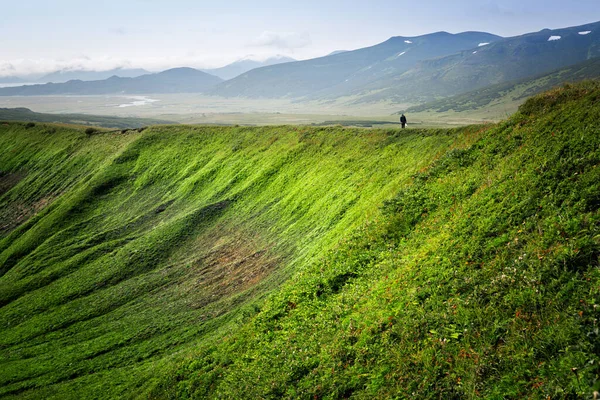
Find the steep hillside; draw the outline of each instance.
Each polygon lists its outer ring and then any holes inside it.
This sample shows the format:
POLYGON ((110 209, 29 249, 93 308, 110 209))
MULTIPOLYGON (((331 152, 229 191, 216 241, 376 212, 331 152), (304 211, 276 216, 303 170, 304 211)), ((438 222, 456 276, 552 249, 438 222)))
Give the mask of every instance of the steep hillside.
POLYGON ((544 74, 600 56, 600 22, 581 26, 552 30, 548 29, 520 36, 498 40, 487 45, 474 48, 446 57, 434 60, 427 60, 409 71, 380 79, 349 93, 361 97, 359 101, 378 101, 383 99, 399 102, 417 102, 430 101, 436 98, 455 95, 491 85, 544 74))
POLYGON ((228 334, 221 343, 204 345, 154 390, 155 397, 264 398, 444 398, 593 398, 600 385, 598 320, 600 316, 600 130, 600 85, 589 83, 552 91, 528 101, 514 118, 474 134, 471 143, 448 152, 413 175, 381 209, 331 251, 295 273, 240 330, 228 334))
POLYGON ((366 48, 334 54, 319 58, 255 69, 217 86, 211 93, 222 96, 269 97, 300 97, 309 95, 314 96, 324 93, 337 96, 346 94, 352 89, 363 86, 372 81, 382 77, 404 72, 412 68, 420 61, 445 56, 476 47, 483 42, 493 42, 501 38, 488 33, 476 32, 468 32, 457 34, 439 32, 416 37, 394 37, 380 44, 366 48))
POLYGON ((154 127, 139 133, 85 135, 79 130, 13 123, 0 124, 0 222, 0 396, 24 398, 395 398, 591 398, 600 387, 600 352, 597 321, 600 317, 600 84, 590 82, 551 91, 527 101, 516 115, 500 124, 448 130, 375 130, 293 127, 244 128, 154 127))
POLYGON ((13 87, 0 88, 0 96, 22 96, 45 95, 81 95, 120 94, 180 93, 186 93, 203 92, 222 81, 222 79, 191 68, 176 68, 153 74, 149 74, 131 78, 124 78, 113 76, 107 79, 91 81, 72 80, 65 83, 51 83, 36 85, 28 85, 13 87))
POLYGON ((442 112, 450 110, 459 111, 466 111, 484 108, 494 104, 509 104, 516 101, 524 102, 529 97, 551 89, 567 82, 577 82, 585 80, 600 80, 600 56, 587 61, 532 78, 528 78, 490 86, 463 94, 409 108, 407 112, 414 112, 433 111, 442 112))
POLYGON ((478 128, 449 131, 379 131, 332 128, 275 127, 263 128, 156 127, 137 132, 86 135, 82 131, 41 124, 0 123, 0 222, 0 394, 34 398, 99 397, 111 398, 145 391, 181 356, 230 332, 259 306, 262 297, 363 222, 413 174, 452 147, 468 146, 478 128))

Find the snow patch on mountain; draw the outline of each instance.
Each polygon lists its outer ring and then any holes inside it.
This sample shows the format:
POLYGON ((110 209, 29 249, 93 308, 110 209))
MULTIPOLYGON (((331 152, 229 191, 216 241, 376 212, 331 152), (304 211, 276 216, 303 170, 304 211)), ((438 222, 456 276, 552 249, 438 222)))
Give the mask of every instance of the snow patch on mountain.
POLYGON ((550 36, 548 40, 549 41, 553 41, 560 40, 561 38, 561 36, 550 36))
POLYGON ((486 42, 485 42, 483 43, 479 43, 478 47, 480 47, 485 46, 491 44, 486 42))
POLYGON ((412 44, 413 42, 409 40, 405 40, 404 42, 408 44, 412 44))
POLYGON ((583 32, 578 32, 580 36, 581 35, 587 35, 591 33, 591 31, 581 31, 583 32))

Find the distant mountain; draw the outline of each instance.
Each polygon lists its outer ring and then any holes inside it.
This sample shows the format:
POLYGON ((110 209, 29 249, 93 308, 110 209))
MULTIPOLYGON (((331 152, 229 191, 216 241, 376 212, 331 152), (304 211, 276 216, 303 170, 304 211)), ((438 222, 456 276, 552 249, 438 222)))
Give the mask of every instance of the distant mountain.
POLYGON ((328 56, 344 53, 349 51, 347 50, 337 50, 335 51, 334 51, 328 54, 328 56))
POLYGON ((481 43, 492 43, 502 38, 488 33, 474 32, 455 34, 439 32, 432 34, 415 37, 394 37, 380 44, 370 47, 336 54, 314 59, 259 68, 250 71, 217 86, 211 93, 223 96, 270 97, 300 97, 322 93, 342 95, 382 77, 405 72, 415 67, 417 63, 430 59, 451 55, 463 50, 475 48, 481 43))
POLYGON ((391 100, 398 102, 423 102, 437 98, 455 95, 491 85, 535 76, 580 63, 600 55, 600 22, 581 26, 554 30, 543 30, 539 32, 498 40, 489 44, 476 47, 447 57, 423 61, 408 71, 383 77, 346 93, 346 94, 361 97, 361 101, 391 100))
POLYGON ((72 80, 90 81, 107 79, 113 76, 133 78, 151 73, 149 71, 142 69, 128 69, 118 68, 106 71, 94 71, 72 70, 63 70, 54 72, 46 75, 36 80, 36 82, 45 83, 53 82, 54 83, 63 83, 72 80))
POLYGON ((75 80, 64 83, 52 83, 4 88, 0 88, 0 96, 57 95, 83 95, 116 94, 185 93, 204 92, 222 81, 222 79, 204 72, 190 68, 175 68, 158 73, 145 75, 134 78, 122 78, 114 76, 104 80, 88 81, 75 80))
POLYGON ((26 82, 22 79, 18 77, 10 76, 6 76, 8 77, 0 77, 0 84, 14 84, 23 83, 26 82))
POLYGON ((240 75, 253 69, 267 66, 296 61, 295 59, 285 56, 278 55, 267 59, 263 61, 259 61, 250 59, 242 59, 234 62, 223 67, 212 69, 204 69, 202 71, 221 78, 225 80, 228 80, 240 75))
POLYGON ((421 112, 426 111, 443 112, 451 110, 460 112, 484 108, 492 104, 505 103, 505 104, 516 101, 524 101, 528 98, 568 82, 570 83, 585 80, 600 80, 600 56, 590 60, 538 76, 489 86, 462 94, 427 103, 409 108, 407 112, 421 112))
POLYGON ((176 124, 176 122, 164 120, 145 118, 126 118, 110 116, 104 116, 84 114, 58 114, 38 113, 26 108, 0 108, 0 120, 5 121, 39 122, 58 123, 63 123, 81 125, 90 125, 111 128, 125 129, 130 128, 138 128, 149 125, 176 124))

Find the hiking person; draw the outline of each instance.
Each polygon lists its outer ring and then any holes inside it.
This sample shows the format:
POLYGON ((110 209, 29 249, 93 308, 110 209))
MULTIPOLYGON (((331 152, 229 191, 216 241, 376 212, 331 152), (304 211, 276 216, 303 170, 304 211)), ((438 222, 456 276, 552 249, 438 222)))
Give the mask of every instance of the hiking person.
POLYGON ((403 129, 404 129, 407 122, 407 120, 404 114, 402 114, 400 118, 400 122, 403 129))

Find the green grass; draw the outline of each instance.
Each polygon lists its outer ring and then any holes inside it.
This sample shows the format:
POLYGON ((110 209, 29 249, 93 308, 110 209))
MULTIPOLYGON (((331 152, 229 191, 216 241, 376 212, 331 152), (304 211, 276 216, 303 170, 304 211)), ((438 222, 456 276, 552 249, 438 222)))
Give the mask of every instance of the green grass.
POLYGON ((364 225, 321 258, 295 274, 242 329, 227 336, 221 344, 204 346, 155 390, 157 397, 164 397, 163 389, 172 397, 259 398, 557 398, 591 397, 599 385, 598 302, 600 294, 599 256, 600 252, 600 133, 598 128, 600 88, 597 84, 585 84, 552 92, 529 101, 515 117, 489 130, 468 147, 449 152, 417 173, 364 225))
POLYGON ((600 58, 593 58, 581 63, 537 76, 489 86, 462 94, 408 108, 407 112, 414 113, 422 113, 428 111, 433 111, 440 113, 451 111, 476 115, 476 110, 488 110, 493 106, 497 107, 502 106, 512 114, 517 108, 521 104, 528 98, 539 93, 550 90, 567 82, 578 82, 586 80, 598 80, 600 76, 600 58))
POLYGON ((154 127, 140 132, 86 134, 80 130, 40 124, 8 123, 1 125, 0 145, 5 149, 0 166, 8 190, 0 197, 3 228, 0 244, 0 304, 1 394, 25 397, 80 397, 99 390, 107 397, 137 393, 139 384, 158 379, 157 372, 202 343, 209 343, 237 326, 264 297, 310 260, 316 258, 377 210, 383 200, 393 195, 407 178, 452 146, 464 146, 479 128, 456 131, 376 131, 338 128, 278 127, 253 128, 195 127, 154 127))
POLYGON ((0 239, 0 396, 26 398, 150 397, 155 398, 502 398, 591 397, 597 385, 600 357, 598 343, 600 224, 600 143, 599 84, 587 83, 560 89, 528 101, 514 117, 499 124, 446 130, 352 129, 337 127, 152 127, 142 132, 86 134, 76 129, 14 123, 0 125, 0 216, 3 223, 0 239))

